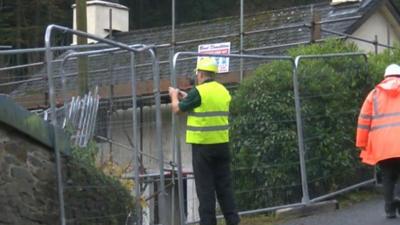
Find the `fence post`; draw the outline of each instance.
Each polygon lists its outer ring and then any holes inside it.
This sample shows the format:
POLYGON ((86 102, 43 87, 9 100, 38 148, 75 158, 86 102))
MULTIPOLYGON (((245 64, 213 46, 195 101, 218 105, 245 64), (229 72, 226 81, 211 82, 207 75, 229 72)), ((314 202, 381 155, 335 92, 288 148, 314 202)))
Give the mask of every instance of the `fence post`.
MULTIPOLYGON (((176 6, 176 1, 172 0, 171 11, 172 17, 171 24, 172 22, 171 31, 171 42, 169 60, 170 66, 170 70, 172 73, 172 63, 175 50, 176 41, 175 36, 175 26, 176 6)), ((173 184, 171 188, 171 225, 175 225, 175 189, 175 176, 174 178, 175 172, 175 167, 172 167, 171 178, 171 183, 173 184)), ((175 163, 176 159, 175 151, 172 150, 172 158, 175 163)), ((175 143, 175 139, 172 135, 173 139, 172 144, 173 144, 172 149, 174 149, 175 143)), ((172 74, 169 75, 172 77, 172 74)), ((171 117, 174 118, 174 117, 175 116, 171 117)))
MULTIPOLYGON (((241 0, 240 3, 240 52, 241 56, 243 54, 244 36, 244 0, 241 0)), ((242 81, 243 79, 243 58, 240 58, 240 79, 238 80, 242 81)))
POLYGON ((310 30, 311 34, 311 43, 315 43, 317 40, 321 39, 321 30, 320 17, 320 13, 317 11, 316 13, 313 9, 312 15, 311 28, 310 30))
POLYGON ((300 102, 298 82, 297 73, 298 66, 300 62, 301 58, 301 56, 297 56, 295 60, 295 64, 293 70, 293 81, 295 100, 296 120, 297 126, 299 155, 300 165, 301 179, 303 196, 302 199, 302 203, 308 204, 310 201, 309 193, 308 188, 307 174, 306 170, 305 155, 304 145, 303 128, 301 112, 301 106, 300 102))
POLYGON ((53 57, 53 53, 51 49, 51 33, 53 26, 51 25, 46 28, 45 39, 45 45, 46 49, 45 52, 46 68, 48 80, 49 88, 49 99, 51 107, 51 123, 53 127, 54 137, 53 136, 56 164, 56 170, 58 193, 59 207, 59 211, 60 215, 59 216, 61 225, 65 225, 66 223, 65 211, 64 196, 64 188, 62 180, 62 172, 61 159, 60 152, 58 144, 57 125, 56 108, 56 100, 53 76, 53 69, 52 65, 53 57))

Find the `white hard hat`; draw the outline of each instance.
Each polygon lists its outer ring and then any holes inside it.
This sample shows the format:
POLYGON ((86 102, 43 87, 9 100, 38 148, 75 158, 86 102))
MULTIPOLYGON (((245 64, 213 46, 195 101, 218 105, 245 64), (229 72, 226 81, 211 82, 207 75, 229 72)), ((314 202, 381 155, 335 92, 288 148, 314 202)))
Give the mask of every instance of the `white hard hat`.
POLYGON ((390 65, 386 67, 384 77, 392 75, 400 75, 400 66, 396 64, 390 64, 390 65))

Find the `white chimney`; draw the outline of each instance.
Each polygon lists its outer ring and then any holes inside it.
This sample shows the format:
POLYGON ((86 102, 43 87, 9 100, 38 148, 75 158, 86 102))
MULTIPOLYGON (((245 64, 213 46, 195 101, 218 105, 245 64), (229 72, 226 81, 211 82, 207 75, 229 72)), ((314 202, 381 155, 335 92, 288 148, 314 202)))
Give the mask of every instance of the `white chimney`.
POLYGON ((362 2, 361 1, 363 0, 332 0, 331 3, 331 5, 337 5, 345 3, 362 2))
MULTIPOLYGON (((109 35, 110 25, 110 20, 112 21, 111 24, 112 31, 116 31, 125 32, 129 31, 129 9, 126 7, 120 4, 96 0, 91 1, 87 1, 87 33, 93 34, 99 36, 103 38, 109 35)), ((72 5, 73 11, 73 29, 77 29, 76 16, 76 5, 74 4, 72 5)), ((75 34, 73 37, 73 44, 77 44, 77 38, 75 34)), ((88 38, 88 43, 96 43, 97 41, 88 38)))

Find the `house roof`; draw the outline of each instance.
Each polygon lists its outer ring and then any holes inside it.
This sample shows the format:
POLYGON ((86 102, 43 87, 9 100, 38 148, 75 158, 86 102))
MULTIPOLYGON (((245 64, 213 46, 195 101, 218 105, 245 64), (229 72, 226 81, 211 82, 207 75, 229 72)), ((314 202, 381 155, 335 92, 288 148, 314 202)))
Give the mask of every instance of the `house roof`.
MULTIPOLYGON (((244 47, 246 54, 278 55, 284 54, 286 50, 296 44, 307 43, 312 39, 309 27, 314 13, 318 12, 321 19, 321 29, 326 29, 342 33, 352 34, 365 21, 384 4, 388 7, 393 16, 399 21, 399 13, 390 0, 362 0, 364 1, 342 4, 333 6, 328 2, 294 7, 262 12, 244 17, 244 47)), ((197 51, 198 44, 226 42, 231 42, 231 53, 238 53, 240 44, 239 34, 240 30, 240 17, 228 17, 177 25, 175 29, 176 42, 174 51, 197 51), (190 43, 186 40, 198 40, 190 43), (208 38, 216 36, 220 37, 213 39, 208 38)), ((89 58, 89 81, 91 86, 96 85, 103 86, 113 84, 123 84, 130 81, 129 54, 125 53, 115 53, 106 55, 97 55, 89 58)), ((160 61, 160 74, 163 79, 169 79, 170 67, 168 62, 170 55, 170 47, 164 47, 171 43, 171 26, 160 27, 113 34, 113 40, 129 44, 146 44, 165 45, 155 51, 160 61)), ((137 64, 136 73, 139 80, 152 80, 151 58, 149 54, 143 53, 135 57, 137 64)), ((34 92, 45 93, 47 88, 46 82, 42 80, 29 82, 20 87, 11 94, 15 96, 21 96, 34 92)), ((65 65, 65 71, 68 77, 67 88, 75 90, 77 82, 76 76, 77 66, 76 60, 69 60, 65 65)), ((196 59, 193 58, 177 63, 177 75, 190 74, 193 70, 196 59)), ((262 62, 247 59, 244 63, 244 70, 252 70, 262 62)), ((230 71, 239 71, 239 59, 230 59, 230 71)), ((55 77, 60 74, 60 63, 55 63, 54 68, 55 77)), ((334 34, 322 32, 322 38, 332 37, 334 34)), ((33 76, 44 76, 46 70, 41 71, 33 76)), ((61 85, 59 79, 55 82, 58 90, 61 85)))

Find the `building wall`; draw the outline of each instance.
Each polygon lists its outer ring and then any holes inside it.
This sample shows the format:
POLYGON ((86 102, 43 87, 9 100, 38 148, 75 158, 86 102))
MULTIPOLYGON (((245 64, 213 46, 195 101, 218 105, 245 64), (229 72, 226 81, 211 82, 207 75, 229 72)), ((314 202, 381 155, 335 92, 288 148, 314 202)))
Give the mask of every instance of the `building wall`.
MULTIPOLYGON (((111 15, 112 29, 118 31, 127 32, 129 29, 129 9, 123 5, 102 1, 93 2, 87 2, 87 7, 86 11, 87 17, 87 32, 98 36, 104 38, 109 35, 110 21, 110 9, 111 11, 111 15)), ((75 4, 72 5, 73 11, 73 28, 76 29, 77 28, 76 17, 76 8, 75 4)), ((73 44, 77 44, 77 37, 75 34, 73 37, 73 44)), ((88 43, 96 43, 97 41, 90 39, 89 38, 88 43)))
MULTIPOLYGON (((125 148, 131 146, 129 139, 133 139, 132 122, 132 109, 127 110, 120 110, 114 113, 112 117, 110 136, 114 142, 124 145, 125 147, 115 144, 103 143, 99 145, 101 154, 104 160, 108 160, 111 155, 113 161, 118 163, 123 167, 131 164, 133 169, 133 150, 125 148), (110 156, 110 151, 112 152, 110 156)), ((143 157, 143 165, 146 169, 147 174, 159 174, 160 165, 158 160, 159 156, 159 151, 157 150, 155 132, 156 132, 155 115, 155 106, 150 107, 148 106, 143 108, 142 129, 142 147, 141 151, 145 153, 143 157), (145 156, 150 155, 151 157, 145 156)), ((162 105, 162 149, 164 156, 164 168, 171 168, 167 162, 173 161, 173 153, 172 121, 172 116, 170 104, 162 105)), ((185 143, 185 137, 186 117, 183 113, 179 118, 180 127, 178 128, 179 132, 181 147, 183 172, 192 172, 191 151, 191 146, 185 143)), ((193 177, 187 181, 187 203, 188 219, 191 221, 198 219, 198 202, 195 190, 195 186, 193 177)), ((152 195, 154 191, 148 190, 143 194, 148 197, 152 195)), ((166 204, 172 204, 171 198, 166 204)), ((149 215, 151 222, 154 215, 149 215)), ((175 199, 175 207, 177 207, 177 199, 175 199)), ((140 111, 138 109, 138 115, 140 115, 140 111)), ((177 193, 174 198, 178 198, 177 193)), ((140 121, 140 116, 138 118, 140 121)))
MULTIPOLYGON (((117 144, 101 143, 100 148, 104 154, 104 158, 108 159, 111 147, 112 159, 116 162, 122 165, 125 165, 132 162, 133 152, 130 141, 133 141, 132 118, 132 109, 126 110, 119 110, 113 114, 112 118, 111 127, 109 134, 113 141, 126 146, 126 147, 117 144)), ((143 163, 148 171, 146 172, 159 172, 159 152, 157 148, 156 135, 156 123, 155 106, 147 106, 143 108, 143 114, 142 123, 138 129, 142 134, 142 144, 138 143, 139 147, 142 146, 141 151, 145 153, 143 156, 143 163)), ((165 167, 168 168, 168 162, 173 161, 173 154, 172 149, 173 145, 172 130, 172 116, 170 106, 169 104, 165 105, 162 105, 161 113, 162 127, 162 150, 164 155, 165 167)), ((185 136, 186 116, 180 116, 180 126, 178 130, 180 131, 182 158, 183 166, 184 170, 191 171, 191 146, 185 143, 185 136)), ((140 112, 138 109, 138 120, 140 120, 140 112)))
MULTIPOLYGON (((358 37, 372 41, 376 40, 375 39, 375 35, 377 36, 378 42, 384 44, 388 45, 392 45, 395 43, 400 43, 400 36, 398 30, 398 25, 394 25, 393 18, 386 13, 385 9, 383 9, 378 11, 374 14, 357 29, 352 35, 358 37)), ((375 52, 375 46, 369 43, 354 40, 350 40, 358 45, 360 49, 366 52, 375 52)), ((385 47, 378 47, 378 53, 379 53, 386 49, 385 47)))

